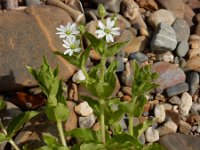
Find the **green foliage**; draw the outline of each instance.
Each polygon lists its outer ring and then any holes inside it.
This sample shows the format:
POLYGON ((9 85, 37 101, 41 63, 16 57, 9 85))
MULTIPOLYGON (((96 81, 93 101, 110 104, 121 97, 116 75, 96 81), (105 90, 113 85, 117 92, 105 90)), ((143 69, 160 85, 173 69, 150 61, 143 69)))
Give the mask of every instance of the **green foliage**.
POLYGON ((7 141, 8 139, 5 134, 1 133, 0 134, 0 143, 4 142, 2 141, 7 141))
POLYGON ((15 133, 19 131, 26 122, 38 114, 38 112, 34 111, 27 111, 22 113, 16 117, 12 119, 7 128, 7 137, 12 138, 15 134, 15 133))
POLYGON ((97 9, 98 11, 98 13, 99 17, 104 18, 106 15, 106 10, 103 5, 104 4, 99 4, 97 9))
POLYGON ((4 100, 0 98, 0 111, 6 107, 6 104, 4 100))
POLYGON ((156 143, 150 143, 152 144, 147 144, 149 145, 144 146, 142 150, 166 150, 164 147, 156 143))

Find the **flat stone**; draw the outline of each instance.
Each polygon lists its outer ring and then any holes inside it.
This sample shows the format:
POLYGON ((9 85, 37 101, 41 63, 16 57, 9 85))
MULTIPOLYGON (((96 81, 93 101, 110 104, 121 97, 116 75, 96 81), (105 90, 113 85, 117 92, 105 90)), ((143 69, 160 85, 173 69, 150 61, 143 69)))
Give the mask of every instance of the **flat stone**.
POLYGON ((199 72, 200 72, 200 56, 196 55, 198 56, 195 56, 189 59, 186 63, 185 69, 186 68, 190 70, 193 70, 199 72))
POLYGON ((159 134, 159 136, 163 136, 169 134, 175 133, 176 132, 178 127, 177 126, 174 122, 169 120, 169 122, 168 120, 165 124, 164 122, 164 125, 158 128, 159 134))
POLYGON ((178 43, 176 50, 176 54, 180 57, 184 57, 187 53, 189 49, 189 46, 188 42, 184 41, 180 41, 182 42, 178 43))
POLYGON ((200 81, 199 76, 200 75, 196 72, 189 72, 187 75, 187 76, 186 80, 189 85, 189 93, 192 95, 194 95, 197 90, 199 85, 199 79, 200 81))
POLYGON ((184 18, 184 4, 182 0, 167 0, 169 1, 163 0, 157 0, 158 3, 164 8, 165 8, 170 11, 177 17, 184 18))
POLYGON ((152 70, 158 73, 159 74, 159 78, 155 82, 159 84, 159 86, 156 90, 161 93, 163 90, 167 88, 175 85, 179 83, 185 82, 186 77, 185 74, 182 69, 181 69, 175 65, 169 63, 163 62, 157 62, 152 65, 152 70))
POLYGON ((175 133, 173 134, 167 135, 162 137, 161 139, 160 137, 159 143, 164 146, 167 150, 190 150, 188 149, 195 150, 199 150, 200 140, 200 138, 196 136, 188 135, 179 133, 175 133))
POLYGON ((177 43, 176 36, 174 29, 169 25, 165 23, 160 23, 157 27, 155 35, 154 35, 150 44, 152 50, 167 51, 169 50, 172 51, 176 48, 177 43))
POLYGON ((172 25, 175 20, 175 16, 169 11, 165 9, 160 9, 156 11, 149 16, 148 19, 149 24, 155 29, 160 23, 164 23, 170 25, 172 25))
POLYGON ((24 10, 12 11, 5 11, 0 13, 0 52, 1 59, 0 60, 0 64, 4 64, 0 68, 0 91, 16 90, 25 86, 31 87, 37 85, 36 81, 28 71, 26 67, 27 65, 36 68, 40 66, 44 55, 47 59, 52 67, 54 67, 58 64, 60 70, 59 75, 64 81, 71 77, 75 70, 75 68, 62 58, 52 53, 57 50, 65 51, 63 46, 62 48, 62 41, 56 34, 56 27, 62 24, 64 25, 72 21, 72 20, 66 11, 57 7, 42 5, 38 6, 34 6, 28 7, 24 10))
POLYGON ((183 82, 184 83, 180 83, 171 87, 167 88, 166 91, 167 96, 170 97, 180 94, 189 90, 189 87, 187 83, 183 82))
POLYGON ((146 61, 148 61, 148 57, 144 54, 140 52, 136 52, 134 53, 130 53, 129 55, 129 59, 133 59, 137 61, 138 62, 142 63, 146 61))
POLYGON ((184 92, 181 97, 181 105, 180 103, 179 109, 180 115, 185 116, 187 116, 189 113, 189 111, 192 105, 192 99, 191 95, 190 95, 186 92, 184 92))
POLYGON ((172 105, 173 104, 180 105, 180 101, 181 101, 179 97, 178 96, 174 96, 170 98, 169 101, 172 105))
POLYGON ((174 30, 176 33, 177 40, 178 42, 182 41, 186 41, 187 43, 190 33, 190 27, 187 22, 183 19, 181 18, 177 18, 173 24, 173 26, 172 24, 174 30))

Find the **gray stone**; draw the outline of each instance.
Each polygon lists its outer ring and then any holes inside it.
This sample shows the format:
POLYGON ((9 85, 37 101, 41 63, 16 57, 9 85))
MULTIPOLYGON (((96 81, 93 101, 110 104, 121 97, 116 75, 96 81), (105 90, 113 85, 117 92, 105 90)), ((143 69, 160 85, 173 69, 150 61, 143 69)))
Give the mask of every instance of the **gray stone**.
POLYGON ((148 127, 145 133, 146 140, 151 143, 154 142, 158 141, 159 139, 159 134, 158 130, 153 128, 154 127, 148 127))
POLYGON ((142 63, 146 61, 148 61, 148 57, 144 54, 140 52, 136 52, 134 53, 130 53, 129 55, 129 59, 134 59, 138 62, 142 63))
POLYGON ((150 44, 151 48, 151 49, 155 50, 164 51, 169 51, 167 50, 173 51, 176 47, 177 43, 176 36, 174 29, 169 25, 164 23, 160 23, 157 28, 157 30, 150 44))
POLYGON ((86 78, 81 69, 79 70, 73 75, 72 80, 73 82, 77 83, 81 81, 86 79, 86 78))
POLYGON ((156 11, 149 16, 148 19, 149 24, 154 28, 156 28, 160 23, 164 23, 169 25, 170 26, 172 25, 175 20, 175 16, 169 11, 165 9, 160 9, 156 11))
POLYGON ((192 95, 194 95, 197 90, 199 85, 199 79, 200 81, 199 76, 200 75, 196 72, 189 72, 186 76, 186 81, 189 85, 189 93, 192 95))
POLYGON ((41 1, 39 0, 25 0, 27 5, 27 6, 36 5, 40 5, 41 3, 41 1))
POLYGON ((164 146, 167 150, 199 150, 200 141, 200 137, 198 137, 190 135, 183 134, 179 133, 174 133, 176 134, 172 134, 164 136, 161 139, 160 137, 159 143, 164 146))
POLYGON ((165 53, 158 56, 162 58, 160 59, 163 60, 165 62, 174 62, 174 56, 171 51, 168 51, 165 53))
POLYGON ((189 113, 189 111, 192 105, 192 99, 191 95, 190 95, 186 92, 184 92, 181 97, 181 105, 180 103, 179 109, 180 115, 185 116, 187 116, 189 113))
POLYGON ((34 6, 28 7, 24 10, 1 12, 0 15, 0 54, 1 58, 0 60, 0 64, 4 64, 0 68, 0 91, 17 90, 26 86, 30 87, 38 85, 32 76, 28 71, 26 67, 27 65, 37 69, 41 64, 44 55, 47 59, 51 67, 59 66, 59 77, 65 80, 69 79, 72 75, 76 69, 65 60, 58 56, 52 53, 57 50, 64 51, 64 47, 62 47, 62 41, 55 33, 57 32, 56 29, 61 24, 65 25, 72 20, 66 11, 57 7, 42 5, 34 6))
POLYGON ((95 117, 93 114, 85 117, 79 117, 78 121, 79 119, 79 126, 82 128, 90 128, 94 125, 95 121, 95 117))
POLYGON ((158 123, 162 123, 165 119, 165 107, 164 106, 160 104, 161 105, 156 105, 154 109, 154 115, 157 120, 158 123))
POLYGON ((152 65, 152 70, 158 73, 159 74, 159 78, 155 81, 160 85, 158 86, 160 87, 156 88, 156 91, 160 92, 160 93, 165 89, 169 87, 171 87, 177 84, 185 82, 185 78, 186 78, 185 74, 182 69, 181 69, 175 65, 165 62, 157 62, 152 65))
POLYGON ((191 129, 191 125, 190 124, 186 122, 181 120, 180 123, 179 130, 181 133, 188 134, 189 133, 191 129))
POLYGON ((170 98, 169 101, 171 104, 180 105, 181 101, 181 100, 178 96, 174 96, 170 98))
MULTIPOLYGON (((118 65, 116 71, 117 72, 123 72, 124 70, 124 63, 123 59, 125 55, 126 54, 122 51, 121 51, 116 55, 116 59, 118 63, 118 65)), ((112 63, 112 62, 111 61, 111 63, 112 63)))
POLYGON ((181 18, 177 18, 173 24, 174 32, 175 30, 177 40, 178 42, 183 41, 188 41, 188 40, 190 33, 190 28, 188 24, 185 20, 181 18))
POLYGON ((178 45, 176 49, 176 54, 181 57, 184 57, 187 53, 189 49, 189 46, 188 42, 184 41, 180 41, 182 42, 178 43, 178 45))
POLYGON ((183 82, 183 83, 178 84, 174 86, 170 87, 166 89, 166 93, 168 97, 171 97, 182 93, 188 91, 189 87, 187 83, 183 82))
POLYGON ((198 116, 200 109, 200 104, 196 103, 193 102, 190 110, 191 114, 197 114, 198 116))
POLYGON ((158 128, 159 134, 159 136, 163 136, 169 134, 175 133, 176 132, 178 127, 177 126, 174 122, 169 120, 169 122, 168 120, 165 124, 164 122, 164 125, 158 128))

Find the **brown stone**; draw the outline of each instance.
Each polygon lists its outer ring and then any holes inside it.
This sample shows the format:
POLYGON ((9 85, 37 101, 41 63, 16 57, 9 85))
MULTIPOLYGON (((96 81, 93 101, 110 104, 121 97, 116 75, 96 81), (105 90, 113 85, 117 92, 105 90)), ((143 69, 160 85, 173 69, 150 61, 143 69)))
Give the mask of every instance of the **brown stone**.
POLYGON ((170 11, 177 17, 184 18, 184 4, 182 0, 166 0, 168 1, 164 0, 157 0, 158 3, 164 8, 165 8, 170 11))
POLYGON ((191 125, 195 125, 199 124, 200 119, 200 115, 194 114, 193 114, 189 115, 189 117, 187 118, 187 122, 191 124, 191 125))
POLYGON ((128 95, 124 95, 122 98, 122 101, 126 101, 129 102, 133 99, 128 95))
POLYGON ((185 9, 184 14, 184 19, 186 20, 190 27, 194 25, 193 18, 195 15, 194 11, 187 5, 185 3, 184 8, 185 6, 184 11, 185 9))
POLYGON ((181 118, 180 118, 179 114, 172 110, 165 110, 166 116, 166 120, 171 120, 178 126, 180 123, 181 118))
POLYGON ((200 72, 200 56, 196 55, 198 56, 195 56, 188 60, 185 67, 190 70, 194 70, 198 72, 200 72))
POLYGON ((153 63, 152 70, 158 73, 159 74, 159 78, 155 82, 159 84, 159 86, 156 90, 159 92, 161 92, 165 89, 172 86, 176 85, 176 84, 184 82, 186 78, 185 73, 184 74, 183 70, 176 66, 176 65, 165 62, 158 62, 154 64, 153 63))
POLYGON ((200 55, 200 48, 196 48, 194 49, 190 49, 188 52, 189 57, 191 60, 191 58, 196 56, 199 55, 200 55))
POLYGON ((154 11, 158 9, 158 7, 157 3, 153 0, 142 0, 138 2, 139 6, 148 10, 154 10, 154 11))
POLYGON ((64 51, 64 48, 62 46, 62 41, 56 34, 56 28, 61 24, 65 25, 67 22, 72 21, 68 14, 63 10, 59 8, 50 6, 32 6, 27 8, 24 10, 12 11, 0 12, 0 54, 1 58, 0 60, 0 64, 2 64, 0 68, 0 91, 16 90, 24 86, 34 86, 37 84, 30 73, 28 71, 26 67, 27 65, 36 68, 40 66, 44 55, 47 59, 52 67, 56 67, 58 63, 60 72, 59 74, 61 79, 67 80, 75 72, 75 68, 62 58, 53 54, 54 51, 59 50, 64 51))

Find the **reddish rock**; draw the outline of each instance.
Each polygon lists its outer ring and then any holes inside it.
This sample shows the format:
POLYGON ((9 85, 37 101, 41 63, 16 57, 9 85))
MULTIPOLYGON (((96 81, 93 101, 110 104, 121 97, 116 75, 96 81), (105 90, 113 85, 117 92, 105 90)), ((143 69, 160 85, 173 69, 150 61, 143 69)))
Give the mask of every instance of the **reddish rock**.
POLYGON ((170 11, 177 17, 184 18, 184 4, 182 0, 166 0, 168 1, 164 0, 157 0, 158 3, 164 8, 165 8, 170 11))
POLYGON ((165 110, 166 116, 166 120, 171 120, 178 126, 180 123, 181 118, 180 118, 179 114, 174 111, 170 110, 165 110))
POLYGON ((200 72, 200 56, 196 55, 198 56, 195 56, 189 59, 187 62, 185 67, 190 70, 194 70, 195 71, 200 72))
POLYGON ((0 71, 0 91, 17 90, 24 86, 34 86, 37 84, 30 73, 27 70, 26 65, 31 66, 37 69, 41 64, 43 56, 46 56, 51 66, 55 68, 58 63, 60 72, 59 74, 62 79, 67 80, 75 72, 75 68, 59 56, 54 55, 52 51, 60 50, 64 51, 64 48, 62 46, 62 41, 55 33, 57 32, 56 29, 60 24, 67 24, 67 22, 72 21, 68 14, 63 10, 57 7, 49 6, 32 6, 27 8, 24 10, 12 11, 0 12, 0 57, 1 55, 0 64, 1 64, 0 71))
POLYGON ((200 11, 200 1, 198 0, 189 0, 187 4, 187 5, 197 13, 199 13, 200 11))
POLYGON ((165 62, 158 62, 154 64, 153 63, 152 70, 158 73, 159 74, 159 78, 155 81, 160 85, 156 90, 159 92, 161 92, 165 89, 172 86, 176 85, 176 84, 184 82, 186 78, 185 73, 184 74, 183 70, 176 66, 176 65, 165 62))

